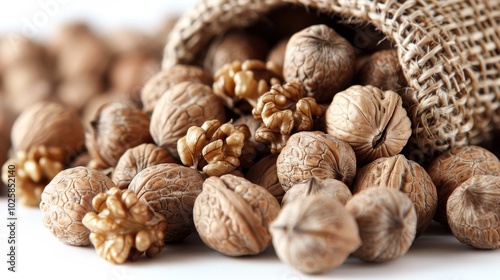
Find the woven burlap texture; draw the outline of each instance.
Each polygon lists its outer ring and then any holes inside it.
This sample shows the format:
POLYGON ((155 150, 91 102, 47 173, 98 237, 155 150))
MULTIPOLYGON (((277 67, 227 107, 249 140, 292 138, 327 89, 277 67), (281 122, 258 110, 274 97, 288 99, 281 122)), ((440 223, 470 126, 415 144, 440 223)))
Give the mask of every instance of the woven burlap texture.
POLYGON ((265 13, 275 8, 292 3, 308 9, 313 8, 326 13, 338 15, 345 19, 360 22, 371 23, 383 33, 397 48, 400 63, 409 86, 408 90, 402 94, 406 108, 413 124, 413 133, 408 145, 408 156, 417 161, 423 162, 455 146, 480 143, 489 137, 495 129, 500 128, 500 0, 446 0, 410 1, 326 0, 201 0, 196 7, 182 16, 173 30, 165 45, 162 67, 167 68, 179 63, 191 64, 199 53, 213 37, 230 29, 249 26, 265 13))

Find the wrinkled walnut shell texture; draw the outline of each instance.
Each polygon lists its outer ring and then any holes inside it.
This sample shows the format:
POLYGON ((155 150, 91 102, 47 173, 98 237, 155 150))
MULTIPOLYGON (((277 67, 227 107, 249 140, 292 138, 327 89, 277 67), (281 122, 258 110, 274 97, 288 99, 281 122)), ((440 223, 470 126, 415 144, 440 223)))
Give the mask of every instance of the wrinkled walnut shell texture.
POLYGON ((126 189, 137 173, 150 166, 166 163, 174 163, 175 161, 173 157, 164 149, 150 143, 146 143, 127 150, 120 158, 116 166, 113 171, 111 178, 118 188, 126 189))
POLYGON ((353 78, 356 55, 353 48, 348 41, 339 35, 332 29, 325 25, 314 25, 294 34, 289 40, 286 48, 284 66, 284 76, 286 81, 298 81, 303 84, 310 97, 314 97, 318 103, 328 102, 331 101, 334 94, 348 87, 351 83, 353 78))
POLYGON ((453 148, 437 157, 431 162, 427 168, 429 174, 437 189, 438 203, 434 219, 439 222, 446 225, 447 223, 446 205, 448 198, 457 187, 470 178, 476 175, 500 175, 500 161, 494 154, 483 148, 478 146, 464 146, 453 148))
POLYGON ((486 249, 500 249, 500 177, 491 175, 475 175, 456 188, 449 197, 447 205, 447 215, 448 223, 453 234, 459 241, 475 248, 486 249))
POLYGON ((328 108, 325 115, 326 131, 330 134, 350 144, 354 150, 359 164, 363 165, 381 157, 386 157, 396 155, 403 149, 412 133, 411 128, 411 121, 402 105, 402 99, 398 94, 392 91, 383 91, 377 88, 370 86, 358 86, 356 85, 336 94, 331 104, 328 108))
POLYGON ((371 262, 383 262, 393 260, 405 255, 412 244, 416 234, 417 217, 413 203, 406 194, 396 189, 384 188, 372 188, 356 194, 346 205, 347 210, 355 217, 358 226, 362 244, 353 254, 355 256, 363 260, 371 262))
POLYGON ((90 244, 89 236, 90 232, 82 223, 84 215, 94 210, 92 206, 92 199, 98 194, 106 191, 114 186, 113 182, 105 175, 97 171, 90 170, 84 167, 77 167, 61 171, 45 188, 41 196, 40 208, 42 213, 42 219, 45 226, 53 235, 61 241, 67 244, 84 246, 90 244))
POLYGON ((387 90, 398 91, 407 84, 401 67, 397 53, 397 50, 392 49, 390 50, 383 50, 373 53, 361 67, 358 74, 359 84, 364 85, 371 85, 385 91, 387 90))
POLYGON ((276 199, 265 189, 243 178, 228 174, 220 177, 210 177, 203 183, 203 191, 196 200, 194 208, 194 220, 196 228, 203 242, 211 248, 225 255, 234 256, 257 254, 267 248, 271 241, 271 236, 268 230, 269 223, 275 219, 279 212, 280 206, 276 199))
POLYGON ((272 223, 270 227, 274 247, 279 259, 294 268, 305 273, 321 273, 326 272, 342 264, 352 252, 358 248, 361 243, 356 222, 354 218, 340 202, 320 196, 309 196, 302 200, 294 201, 285 205, 279 215, 272 223))
POLYGON ((425 169, 415 162, 407 159, 402 154, 397 156, 382 158, 376 160, 359 170, 352 191, 355 194, 369 188, 378 187, 386 187, 400 190, 409 196, 414 204, 418 219, 417 226, 417 236, 421 235, 427 228, 431 222, 437 207, 437 191, 430 177, 425 170, 425 169))
POLYGON ((283 197, 282 205, 289 203, 296 200, 300 201, 308 196, 317 195, 328 198, 340 201, 344 205, 352 198, 352 194, 349 188, 343 182, 336 179, 317 179, 316 177, 312 177, 303 182, 293 185, 286 193, 283 197))
POLYGON ((168 163, 151 166, 139 172, 133 179, 129 186, 130 190, 137 194, 138 199, 145 199, 152 208, 157 212, 166 216, 168 222, 168 226, 165 238, 165 242, 173 242, 182 240, 195 231, 193 220, 193 209, 197 196, 201 193, 203 184, 204 178, 197 170, 174 163, 168 163))
POLYGON ((313 176, 319 179, 336 179, 343 182, 350 187, 356 174, 356 161, 355 154, 351 147, 346 143, 330 135, 317 131, 315 132, 299 132, 292 135, 278 157, 277 162, 277 169, 278 177, 284 190, 287 191, 295 184, 299 183, 313 176))
POLYGON ((276 162, 278 155, 276 154, 270 154, 257 162, 251 166, 245 175, 245 179, 246 178, 253 183, 263 187, 267 190, 280 201, 285 193, 277 176, 276 162))

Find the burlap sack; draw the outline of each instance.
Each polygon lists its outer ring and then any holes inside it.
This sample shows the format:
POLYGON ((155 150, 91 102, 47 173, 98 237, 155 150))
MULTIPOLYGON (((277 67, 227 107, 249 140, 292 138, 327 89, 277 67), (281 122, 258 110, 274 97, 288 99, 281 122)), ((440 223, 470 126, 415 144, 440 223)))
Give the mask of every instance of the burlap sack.
POLYGON ((406 108, 413 124, 413 133, 406 152, 409 157, 421 163, 452 147, 468 144, 476 144, 488 138, 500 124, 500 0, 416 0, 412 1, 374 0, 201 0, 195 8, 183 15, 171 33, 164 50, 163 68, 167 68, 177 63, 193 64, 195 58, 215 35, 223 33, 232 28, 249 26, 270 10, 292 3, 307 9, 313 9, 333 15, 340 16, 344 19, 371 23, 393 42, 398 51, 399 60, 410 88, 403 96, 406 108))

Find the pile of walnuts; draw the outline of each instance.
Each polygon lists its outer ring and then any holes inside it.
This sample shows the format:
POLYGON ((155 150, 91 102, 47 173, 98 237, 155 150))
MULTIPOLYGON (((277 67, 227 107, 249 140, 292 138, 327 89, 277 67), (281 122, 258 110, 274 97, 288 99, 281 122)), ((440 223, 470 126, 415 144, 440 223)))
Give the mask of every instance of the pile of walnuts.
MULTIPOLYGON (((43 98, 47 93, 38 88, 36 92, 43 103, 20 109, 15 123, 7 110, 0 111, 0 132, 11 137, 1 143, 12 141, 13 158, 6 160, 6 151, 0 150, 1 163, 19 165, 24 184, 18 196, 26 196, 26 205, 40 205, 44 225, 61 241, 71 245, 94 245, 100 257, 114 263, 137 259, 144 254, 150 257, 157 255, 170 243, 180 241, 195 231, 207 246, 227 256, 256 255, 273 245, 277 255, 283 262, 304 273, 324 273, 340 265, 351 255, 368 262, 388 262, 404 256, 416 238, 424 233, 433 219, 449 227, 457 240, 475 248, 500 249, 500 161, 492 152, 478 146, 457 147, 433 159, 418 163, 405 157, 408 140, 417 124, 412 124, 400 95, 407 87, 396 50, 386 45, 357 46, 339 34, 343 27, 313 24, 272 40, 245 30, 234 31, 214 40, 199 65, 179 65, 159 71, 146 64, 159 61, 139 38, 131 39, 129 48, 116 42, 117 57, 110 56, 111 46, 106 47, 85 26, 73 25, 62 30, 51 48, 57 55, 54 71, 60 98, 43 98), (108 82, 123 93, 118 101, 103 102, 96 89, 77 86, 73 89, 72 84, 91 86, 93 81, 102 79, 110 61, 114 61, 108 82), (145 83, 130 80, 135 74, 155 69, 145 83), (83 39, 77 47, 86 50, 75 55, 67 45, 73 38, 83 39), (74 105, 75 111, 62 110, 61 102, 74 105), (87 108, 95 102, 104 104, 93 110, 87 108)), ((26 52, 38 58, 39 47, 26 43, 26 52)), ((0 71, 4 77, 12 74, 10 66, 1 64, 0 71)), ((4 86, 12 86, 9 78, 3 78, 4 86)), ((46 79, 31 73, 29 79, 46 79)), ((10 97, 4 94, 0 98, 5 101, 10 97)))

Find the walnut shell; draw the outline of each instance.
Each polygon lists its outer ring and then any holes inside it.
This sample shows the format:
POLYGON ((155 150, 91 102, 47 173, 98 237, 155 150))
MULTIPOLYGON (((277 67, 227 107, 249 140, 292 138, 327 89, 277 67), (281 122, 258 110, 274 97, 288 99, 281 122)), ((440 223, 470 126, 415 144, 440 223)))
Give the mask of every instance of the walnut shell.
POLYGON ((284 76, 286 81, 299 81, 304 86, 309 97, 314 97, 318 103, 330 102, 336 93, 348 87, 352 82, 353 78, 356 55, 353 48, 347 40, 342 37, 326 25, 321 24, 311 26, 296 33, 289 40, 286 48, 284 64, 284 76))
POLYGON ((299 183, 311 177, 316 177, 319 179, 336 179, 341 181, 350 187, 354 179, 356 172, 356 160, 354 152, 348 144, 332 136, 321 132, 317 131, 315 132, 299 132, 292 135, 279 155, 277 159, 277 174, 283 188, 286 192, 295 184, 299 183))
POLYGON ((437 189, 438 203, 434 219, 443 224, 447 225, 447 221, 446 206, 448 198, 453 191, 460 185, 467 180, 476 175, 500 175, 500 161, 493 153, 479 146, 464 146, 453 148, 437 157, 430 163, 426 169, 437 189))
POLYGON ((84 167, 77 167, 60 171, 44 189, 42 193, 40 207, 42 214, 42 219, 45 226, 54 236, 64 243, 72 245, 84 246, 90 244, 89 238, 90 232, 82 223, 85 214, 94 211, 92 204, 92 199, 98 194, 106 191, 114 186, 113 182, 106 176, 98 171, 88 169, 84 167))
POLYGON ((155 143, 160 146, 168 150, 174 157, 178 157, 177 146, 177 142, 181 137, 185 136, 188 130, 192 126, 201 126, 205 121, 216 119, 223 123, 225 122, 225 112, 224 107, 218 97, 215 95, 210 87, 204 84, 196 82, 182 82, 167 90, 159 100, 151 117, 150 131, 155 143))
POLYGON ((396 50, 383 50, 373 53, 361 67, 357 75, 359 80, 359 85, 370 85, 379 88, 384 91, 388 90, 397 91, 406 85, 406 80, 403 73, 396 50))
POLYGON ((355 181, 352 188, 353 195, 370 188, 377 187, 385 187, 400 190, 409 196, 415 207, 418 219, 416 236, 420 235, 426 230, 433 218, 437 205, 437 191, 430 177, 425 170, 425 169, 415 162, 407 159, 401 154, 396 156, 381 158, 376 160, 359 170, 355 181))
POLYGON ((280 66, 283 67, 285 58, 285 54, 287 45, 290 38, 289 39, 288 37, 281 40, 274 45, 268 53, 266 61, 271 61, 280 66))
POLYGON ((278 216, 272 223, 270 227, 274 247, 279 259, 294 268, 305 273, 324 273, 342 264, 352 252, 356 250, 361 244, 355 219, 340 202, 318 195, 313 195, 286 204, 278 216))
POLYGON ((168 69, 165 69, 157 73, 148 80, 144 85, 141 91, 141 99, 143 106, 143 110, 148 113, 152 113, 159 98, 169 89, 175 85, 185 81, 198 82, 207 85, 212 85, 213 81, 212 75, 201 68, 196 66, 182 65, 176 65, 168 69))
POLYGON ((250 167, 244 177, 253 183, 263 187, 273 195, 280 203, 282 199, 285 192, 280 183, 277 174, 277 170, 276 163, 278 155, 276 154, 270 154, 257 162, 250 167))
POLYGON ((0 167, 6 162, 8 156, 8 152, 11 146, 11 139, 10 137, 11 133, 11 129, 15 119, 15 115, 14 114, 3 101, 3 100, 0 96, 0 167))
POLYGON ((38 146, 54 147, 63 149, 65 157, 71 155, 81 150, 84 144, 84 128, 77 114, 60 103, 52 102, 39 102, 31 106, 27 109, 17 118, 12 127, 11 136, 13 151, 28 151, 31 147, 38 146))
POLYGON ((149 143, 153 141, 149 132, 150 119, 148 115, 140 110, 135 108, 128 104, 120 102, 113 102, 105 105, 100 108, 91 124, 91 128, 86 133, 86 145, 89 152, 93 158, 97 160, 105 166, 116 166, 119 159, 128 149, 144 143, 149 143))
POLYGON ((408 196, 399 190, 387 188, 371 188, 357 194, 346 204, 346 209, 353 215, 356 220, 362 242, 361 246, 352 254, 365 261, 374 262, 384 262, 396 259, 406 254, 412 243, 416 235, 417 217, 414 205, 408 196))
POLYGON ((459 241, 475 248, 484 249, 500 249, 500 177, 491 175, 475 175, 455 189, 449 197, 448 202, 446 207, 448 223, 453 234, 459 241))
POLYGON ((269 223, 275 219, 278 214, 280 207, 276 199, 265 189, 243 178, 227 174, 220 177, 209 177, 203 184, 203 190, 196 200, 194 208, 194 220, 196 228, 203 242, 211 248, 225 255, 234 256, 257 254, 267 248, 271 241, 271 236, 268 230, 269 223))
POLYGON ((398 94, 392 91, 383 91, 377 88, 370 86, 359 86, 355 85, 337 94, 336 94, 325 114, 326 132, 350 144, 355 151, 358 164, 363 165, 381 157, 386 157, 395 155, 402 151, 412 133, 411 126, 411 121, 402 105, 402 99, 398 94))
POLYGON ((127 188, 132 180, 139 172, 148 167, 164 163, 174 163, 175 159, 164 149, 153 144, 145 143, 129 149, 122 155, 113 171, 111 178, 118 188, 123 189, 127 188))
POLYGON ((305 197, 315 195, 319 195, 327 198, 334 199, 340 202, 344 205, 352 198, 352 194, 349 188, 341 181, 334 179, 318 179, 315 177, 309 177, 306 181, 293 185, 286 193, 283 197, 282 204, 283 205, 297 200, 302 201, 305 197))
POLYGON ((81 111, 91 100, 102 92, 103 88, 103 84, 99 77, 91 75, 85 76, 79 76, 68 79, 63 80, 59 85, 57 91, 57 95, 64 104, 68 105, 78 111, 81 111))
POLYGON ((170 242, 179 241, 185 238, 190 234, 195 231, 193 220, 193 208, 197 197, 201 192, 204 178, 197 170, 173 163, 166 163, 147 167, 138 173, 131 182, 128 188, 136 194, 138 199, 145 199, 152 208, 157 212, 166 216, 168 222, 168 226, 165 238, 165 242, 170 242))

